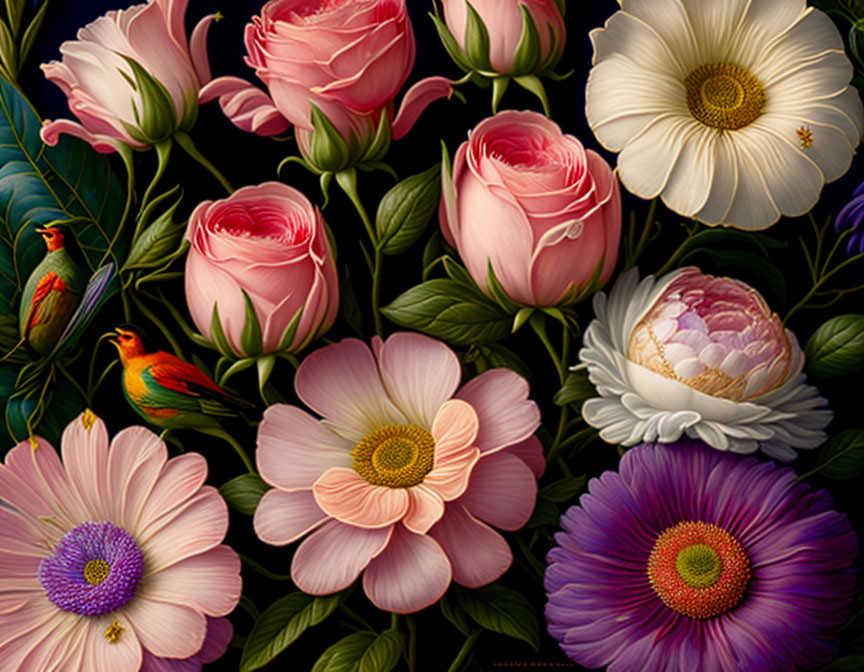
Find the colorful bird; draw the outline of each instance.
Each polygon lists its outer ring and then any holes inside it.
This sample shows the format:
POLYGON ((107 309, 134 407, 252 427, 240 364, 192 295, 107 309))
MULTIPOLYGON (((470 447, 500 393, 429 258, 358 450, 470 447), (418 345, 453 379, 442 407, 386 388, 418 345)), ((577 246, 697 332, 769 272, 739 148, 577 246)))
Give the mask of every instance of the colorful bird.
POLYGON ((19 311, 19 337, 40 357, 51 352, 78 305, 87 279, 65 248, 63 231, 56 226, 36 230, 43 236, 48 252, 31 274, 25 285, 19 311))
POLYGON ((119 328, 109 341, 117 347, 123 370, 121 380, 124 393, 129 403, 140 416, 153 425, 165 429, 194 429, 211 434, 221 431, 217 418, 237 417, 236 409, 251 408, 250 404, 227 393, 198 368, 164 351, 148 352, 138 334, 130 328, 119 328))

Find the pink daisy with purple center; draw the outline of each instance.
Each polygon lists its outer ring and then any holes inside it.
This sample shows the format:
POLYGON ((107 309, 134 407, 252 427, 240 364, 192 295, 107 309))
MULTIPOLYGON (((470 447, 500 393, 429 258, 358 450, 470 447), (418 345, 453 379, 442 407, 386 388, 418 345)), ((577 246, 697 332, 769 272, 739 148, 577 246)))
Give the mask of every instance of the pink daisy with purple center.
POLYGON ((642 444, 625 453, 618 472, 607 472, 589 483, 589 492, 561 518, 563 531, 555 535, 558 546, 549 552, 546 576, 548 630, 572 660, 591 669, 608 666, 608 672, 740 672, 783 672, 799 669, 812 669, 830 661, 837 652, 836 635, 850 611, 856 576, 850 567, 858 554, 858 541, 845 515, 833 511, 830 495, 798 481, 792 469, 713 450, 698 441, 683 440, 673 444, 642 444))

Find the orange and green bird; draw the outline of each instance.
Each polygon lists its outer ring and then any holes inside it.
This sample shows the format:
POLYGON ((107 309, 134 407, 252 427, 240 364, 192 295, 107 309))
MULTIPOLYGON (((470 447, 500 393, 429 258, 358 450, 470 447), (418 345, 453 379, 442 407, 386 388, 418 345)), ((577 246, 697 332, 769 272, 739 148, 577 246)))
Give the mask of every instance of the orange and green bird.
POLYGON ((115 328, 116 334, 108 341, 117 347, 123 370, 121 380, 125 397, 140 416, 153 425, 167 430, 180 429, 194 429, 208 433, 221 428, 216 418, 237 417, 236 409, 253 407, 248 403, 225 392, 203 372, 199 368, 164 351, 148 352, 138 334, 130 328, 115 328))
POLYGON ((19 312, 19 337, 40 357, 51 352, 78 305, 86 282, 84 275, 65 247, 63 231, 56 227, 37 229, 47 245, 47 253, 31 274, 25 285, 19 312))

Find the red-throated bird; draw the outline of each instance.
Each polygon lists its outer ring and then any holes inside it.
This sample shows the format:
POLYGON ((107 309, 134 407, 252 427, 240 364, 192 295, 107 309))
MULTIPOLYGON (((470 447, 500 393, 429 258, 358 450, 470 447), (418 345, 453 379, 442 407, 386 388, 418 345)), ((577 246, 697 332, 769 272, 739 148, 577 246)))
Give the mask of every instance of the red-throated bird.
POLYGON ((31 274, 25 285, 19 311, 19 335, 37 355, 43 356, 51 352, 79 303, 86 281, 81 270, 65 248, 63 231, 55 226, 37 230, 45 240, 48 252, 31 274))

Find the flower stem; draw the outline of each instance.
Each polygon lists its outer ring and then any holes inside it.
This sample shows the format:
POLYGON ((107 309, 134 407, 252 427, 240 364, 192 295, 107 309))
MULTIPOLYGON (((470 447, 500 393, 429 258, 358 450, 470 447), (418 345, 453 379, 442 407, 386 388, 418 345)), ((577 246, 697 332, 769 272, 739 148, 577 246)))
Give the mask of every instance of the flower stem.
POLYGON ((546 349, 555 367, 559 377, 559 382, 563 387, 566 377, 566 370, 565 366, 554 347, 551 343, 546 332, 545 318, 542 313, 535 312, 529 320, 530 325, 539 339, 546 349))
POLYGON ((408 638, 407 657, 407 661, 409 672, 415 672, 416 668, 417 650, 417 627, 413 615, 408 615, 407 618, 408 638))
POLYGON ((357 614, 346 605, 340 602, 338 609, 347 616, 367 630, 370 631, 375 632, 375 630, 367 621, 357 614))
POLYGON ((259 574, 271 580, 281 582, 292 581, 292 578, 288 575, 277 574, 267 569, 259 563, 250 557, 242 554, 239 554, 241 561, 259 574))
POLYGON ((132 202, 135 196, 135 173, 131 150, 128 146, 122 145, 119 153, 124 164, 127 176, 127 189, 126 199, 122 216, 112 239, 109 244, 108 248, 99 263, 100 268, 106 262, 107 258, 113 254, 113 248, 120 236, 130 212, 132 202))
POLYGON ((242 447, 232 436, 222 429, 210 428, 204 428, 196 427, 195 429, 201 433, 221 439, 231 445, 247 469, 249 473, 256 474, 253 464, 245 451, 242 447))
POLYGON ((133 302, 141 313, 151 321, 163 334, 170 344, 175 355, 182 360, 186 362, 186 358, 179 343, 167 328, 165 324, 144 304, 142 300, 138 298, 134 292, 129 292, 133 302))
MULTIPOLYGON (((639 240, 636 246, 632 251, 630 256, 626 264, 625 268, 630 268, 635 266, 644 250, 647 245, 654 222, 658 202, 658 198, 653 198, 650 204, 645 223, 639 240)), ((633 241, 629 240, 631 246, 633 241)))
POLYGON ((235 191, 230 184, 217 168, 197 150, 190 136, 185 133, 176 133, 174 137, 178 143, 190 156, 207 170, 217 179, 229 195, 235 191))
POLYGON ((158 161, 157 169, 154 176, 146 190, 139 207, 138 219, 132 241, 133 246, 142 233, 143 221, 142 216, 151 197, 153 191, 161 180, 167 168, 173 144, 170 139, 156 145, 156 149, 158 161))
POLYGON ((474 649, 477 640, 483 632, 482 630, 476 630, 468 637, 447 672, 462 672, 470 658, 473 657, 474 649))

